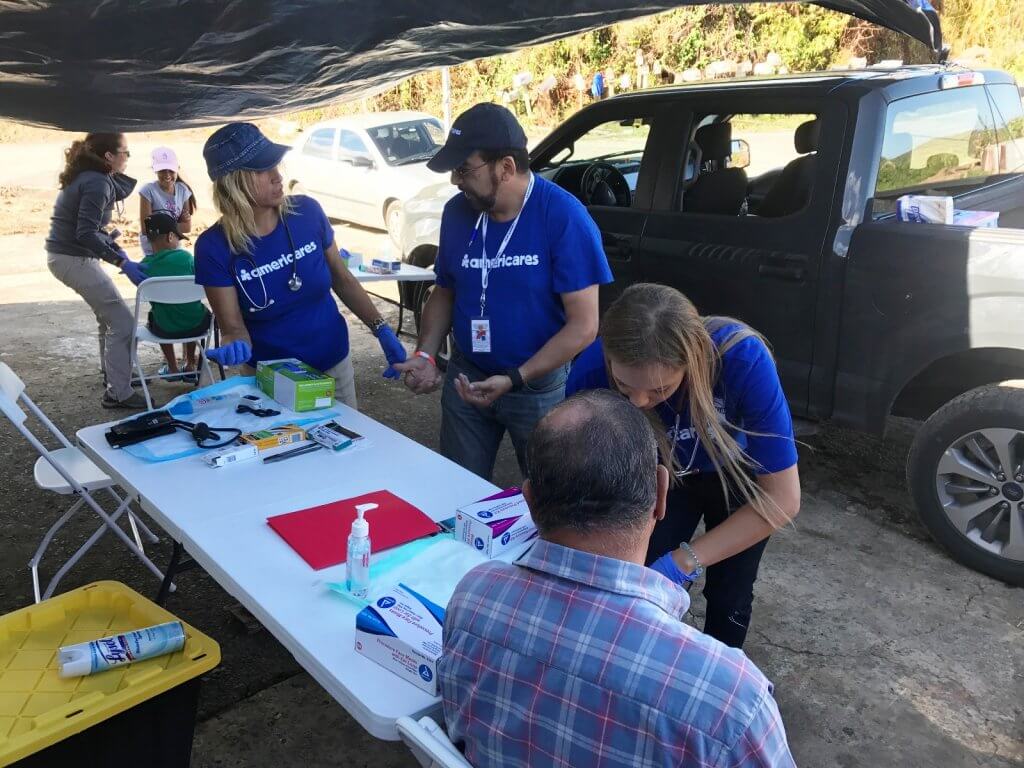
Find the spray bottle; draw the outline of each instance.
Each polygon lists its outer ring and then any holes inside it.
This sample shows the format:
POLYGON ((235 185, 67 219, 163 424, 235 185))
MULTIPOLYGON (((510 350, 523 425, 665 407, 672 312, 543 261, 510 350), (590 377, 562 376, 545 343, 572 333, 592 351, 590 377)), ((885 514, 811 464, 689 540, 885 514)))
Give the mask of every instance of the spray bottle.
POLYGON ((348 538, 346 562, 346 585, 348 590, 353 596, 363 598, 368 594, 370 583, 370 564, 371 544, 369 534, 369 524, 364 518, 364 513, 379 506, 374 503, 356 505, 357 518, 353 521, 350 534, 348 538))

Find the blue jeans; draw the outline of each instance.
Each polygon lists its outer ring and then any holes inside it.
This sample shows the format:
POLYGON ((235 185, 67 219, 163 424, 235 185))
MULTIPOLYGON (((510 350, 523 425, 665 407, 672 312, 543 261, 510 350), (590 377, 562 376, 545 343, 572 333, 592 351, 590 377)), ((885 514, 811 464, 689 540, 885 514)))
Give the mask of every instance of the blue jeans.
POLYGON ((481 408, 465 403, 458 395, 453 382, 462 372, 472 381, 480 381, 490 377, 464 357, 458 350, 454 349, 446 374, 441 400, 442 409, 440 443, 441 454, 486 480, 491 478, 498 449, 506 431, 512 440, 521 473, 526 476, 526 445, 535 425, 550 409, 563 400, 569 365, 564 365, 547 375, 527 383, 521 391, 507 393, 487 408, 481 408))

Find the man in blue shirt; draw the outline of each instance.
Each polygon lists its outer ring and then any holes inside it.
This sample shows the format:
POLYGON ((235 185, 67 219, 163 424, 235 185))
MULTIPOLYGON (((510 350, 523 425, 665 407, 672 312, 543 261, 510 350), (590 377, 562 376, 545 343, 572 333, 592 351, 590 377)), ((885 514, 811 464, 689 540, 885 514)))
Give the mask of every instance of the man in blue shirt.
POLYGON ((446 204, 441 223, 435 287, 423 311, 417 353, 395 369, 404 374, 406 383, 416 394, 434 391, 444 380, 440 447, 443 455, 489 480, 501 439, 508 430, 522 470, 526 442, 536 422, 563 397, 569 362, 595 338, 598 325, 598 287, 612 279, 597 227, 582 204, 567 191, 530 171, 526 135, 510 111, 488 102, 472 107, 455 121, 445 144, 427 164, 433 171, 448 172, 460 192, 446 204), (443 378, 433 359, 449 330, 456 344, 447 373, 443 378))
POLYGON ((606 390, 592 390, 571 397, 540 421, 529 440, 528 477, 523 489, 541 537, 516 563, 493 561, 472 570, 457 587, 447 609, 438 675, 448 733, 473 765, 530 765, 614 768, 685 765, 691 768, 770 768, 794 765, 770 683, 742 651, 727 646, 681 621, 690 604, 687 591, 643 564, 651 531, 664 515, 669 478, 667 469, 659 465, 657 440, 648 418, 624 398, 606 390))

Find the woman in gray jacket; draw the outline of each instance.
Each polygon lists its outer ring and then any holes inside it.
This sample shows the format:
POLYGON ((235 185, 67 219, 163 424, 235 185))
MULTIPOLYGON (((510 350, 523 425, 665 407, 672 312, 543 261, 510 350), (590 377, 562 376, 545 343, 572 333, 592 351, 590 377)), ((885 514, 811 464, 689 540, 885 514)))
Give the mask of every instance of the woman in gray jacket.
POLYGON ((139 264, 130 260, 116 240, 119 234, 116 230, 107 231, 115 206, 122 204, 134 189, 136 181, 123 174, 129 155, 124 134, 115 133, 90 133, 82 140, 75 141, 67 151, 65 167, 59 178, 61 190, 55 202, 50 232, 45 244, 50 272, 85 300, 93 310, 98 322, 107 386, 100 404, 107 408, 145 408, 145 401, 131 386, 130 344, 133 335, 134 317, 110 277, 100 266, 101 261, 117 267, 137 286, 146 276, 139 264))

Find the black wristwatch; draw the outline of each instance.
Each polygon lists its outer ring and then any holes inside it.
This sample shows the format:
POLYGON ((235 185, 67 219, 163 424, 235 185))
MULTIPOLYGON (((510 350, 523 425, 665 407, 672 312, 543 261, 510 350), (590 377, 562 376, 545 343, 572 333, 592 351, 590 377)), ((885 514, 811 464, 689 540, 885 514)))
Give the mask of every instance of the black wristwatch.
POLYGON ((525 384, 525 381, 518 367, 512 367, 503 372, 507 376, 511 379, 512 384, 511 391, 516 392, 521 391, 525 384))
POLYGON ((387 325, 387 321, 382 317, 380 317, 370 325, 370 329, 372 333, 375 337, 378 336, 379 332, 387 325))

